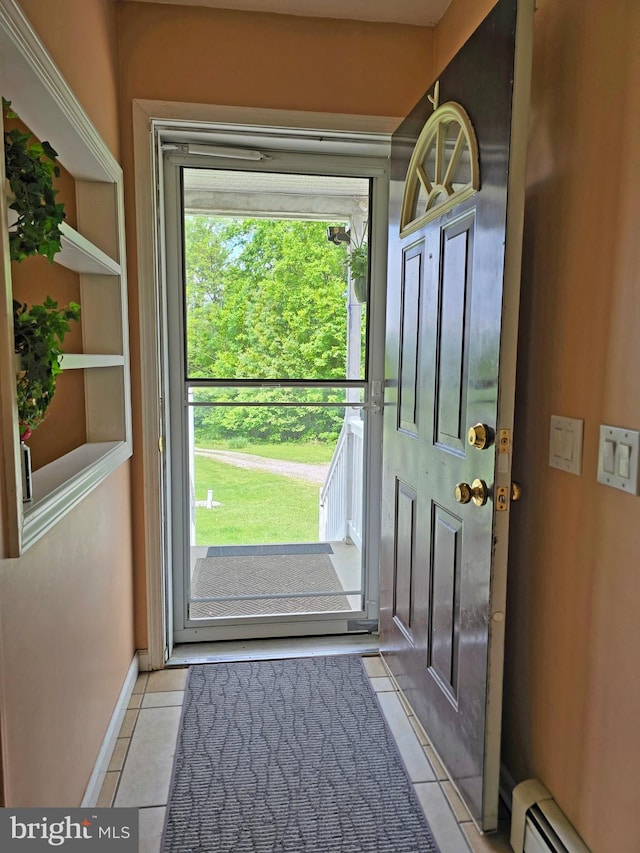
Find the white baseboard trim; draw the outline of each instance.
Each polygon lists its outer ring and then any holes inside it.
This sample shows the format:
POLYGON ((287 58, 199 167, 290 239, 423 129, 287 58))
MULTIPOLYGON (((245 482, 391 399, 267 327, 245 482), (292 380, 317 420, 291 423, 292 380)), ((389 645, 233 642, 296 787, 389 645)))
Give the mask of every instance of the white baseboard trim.
POLYGON ((96 805, 115 746, 116 742, 137 678, 140 667, 137 653, 133 658, 129 668, 101 746, 83 798, 80 806, 84 808, 92 807, 96 805))
POLYGON ((150 672, 150 660, 149 651, 146 649, 137 651, 138 663, 139 672, 150 672))

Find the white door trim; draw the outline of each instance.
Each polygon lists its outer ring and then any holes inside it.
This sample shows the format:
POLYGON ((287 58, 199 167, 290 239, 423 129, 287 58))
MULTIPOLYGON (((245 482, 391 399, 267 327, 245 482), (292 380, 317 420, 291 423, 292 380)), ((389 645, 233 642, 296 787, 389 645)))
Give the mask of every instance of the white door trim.
POLYGON ((303 136, 308 132, 332 132, 336 138, 358 137, 363 143, 388 140, 401 119, 394 117, 350 115, 262 109, 144 100, 133 100, 133 115, 136 227, 138 274, 137 282, 139 307, 140 357, 145 369, 141 371, 141 406, 143 482, 143 507, 147 604, 147 639, 150 670, 163 668, 171 647, 172 640, 168 608, 169 576, 162 517, 161 470, 162 459, 159 450, 163 419, 161 394, 162 382, 160 351, 162 345, 158 325, 160 307, 161 261, 157 227, 160 208, 157 192, 157 166, 154 151, 156 126, 183 126, 189 122, 194 130, 205 130, 208 124, 226 124, 240 132, 247 132, 254 128, 277 128, 285 133, 290 129, 300 130, 303 136))

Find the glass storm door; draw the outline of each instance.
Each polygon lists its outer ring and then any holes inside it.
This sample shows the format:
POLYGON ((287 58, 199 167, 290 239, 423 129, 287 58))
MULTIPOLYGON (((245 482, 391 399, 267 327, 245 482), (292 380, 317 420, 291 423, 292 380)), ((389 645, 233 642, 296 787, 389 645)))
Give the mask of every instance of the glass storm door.
POLYGON ((208 158, 165 157, 168 233, 178 233, 174 251, 167 240, 167 318, 169 335, 174 623, 176 641, 342 633, 373 628, 378 612, 367 605, 365 464, 370 406, 367 376, 367 292, 357 292, 351 269, 353 248, 368 245, 370 178, 251 170, 241 167, 211 168, 208 158))

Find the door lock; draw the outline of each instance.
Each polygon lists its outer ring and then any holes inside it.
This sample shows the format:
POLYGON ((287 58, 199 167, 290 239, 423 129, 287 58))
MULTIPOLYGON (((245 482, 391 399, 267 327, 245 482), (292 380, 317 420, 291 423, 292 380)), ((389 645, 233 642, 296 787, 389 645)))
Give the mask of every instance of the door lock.
POLYGON ((486 504, 489 496, 489 491, 486 483, 479 479, 475 479, 471 485, 463 482, 456 485, 454 493, 457 502, 463 504, 467 504, 472 501, 477 506, 482 506, 486 504))
POLYGON ((485 424, 479 423, 470 428, 467 435, 468 443, 471 446, 481 450, 486 449, 494 443, 495 437, 495 432, 491 427, 485 424))

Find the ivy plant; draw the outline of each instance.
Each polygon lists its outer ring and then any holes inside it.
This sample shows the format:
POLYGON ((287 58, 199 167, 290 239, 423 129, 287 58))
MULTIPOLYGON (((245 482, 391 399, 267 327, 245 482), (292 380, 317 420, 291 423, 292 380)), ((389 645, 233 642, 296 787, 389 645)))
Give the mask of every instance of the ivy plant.
POLYGON ((61 372, 60 359, 64 337, 70 329, 70 321, 78 321, 80 314, 80 305, 71 301, 68 306, 59 309, 56 301, 48 296, 43 304, 30 307, 15 300, 13 305, 17 382, 18 417, 21 439, 26 440, 34 429, 42 423, 55 391, 57 376, 61 372))
MULTIPOLYGON (((17 220, 9 230, 10 260, 19 262, 32 255, 44 255, 51 263, 61 248, 61 232, 59 227, 65 216, 63 203, 56 202, 57 191, 53 187, 53 178, 59 176, 60 170, 56 163, 57 153, 48 142, 38 142, 31 135, 14 128, 4 133, 5 169, 12 197, 9 208, 17 213, 17 220)), ((10 108, 10 103, 3 98, 3 106, 7 118, 19 118, 10 108)))

